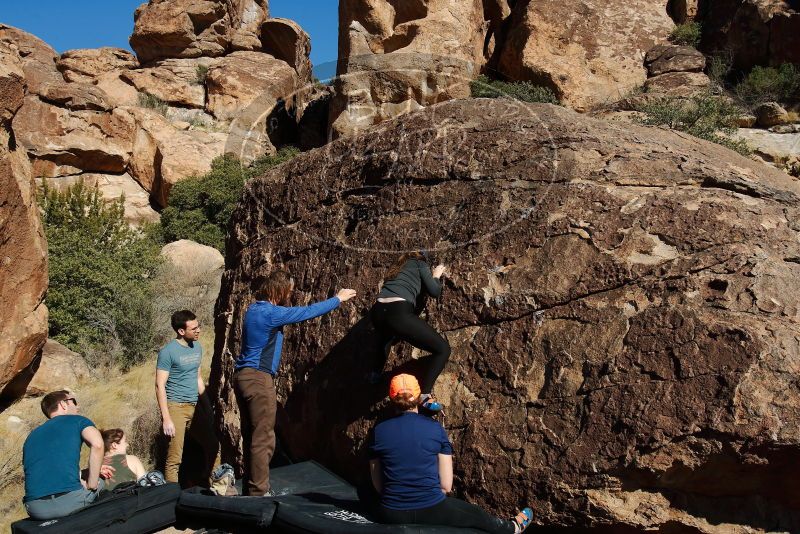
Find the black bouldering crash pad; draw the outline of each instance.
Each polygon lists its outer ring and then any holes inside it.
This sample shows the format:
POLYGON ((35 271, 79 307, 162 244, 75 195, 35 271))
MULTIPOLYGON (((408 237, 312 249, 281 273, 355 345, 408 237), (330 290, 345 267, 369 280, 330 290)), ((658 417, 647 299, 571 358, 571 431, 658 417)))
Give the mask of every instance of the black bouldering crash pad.
POLYGON ((175 507, 181 492, 178 484, 169 483, 164 485, 151 487, 141 487, 135 486, 103 496, 98 502, 62 518, 46 520, 23 519, 12 524, 12 534, 87 534, 91 533, 138 534, 154 532, 175 524, 175 507))
POLYGON ((418 533, 441 534, 479 534, 478 530, 416 525, 390 525, 378 523, 371 512, 372 507, 360 497, 356 488, 315 462, 304 462, 298 464, 272 469, 270 473, 271 490, 275 496, 265 497, 219 497, 195 488, 183 491, 177 506, 178 526, 194 528, 216 528, 229 532, 268 532, 348 534, 413 534, 418 533))

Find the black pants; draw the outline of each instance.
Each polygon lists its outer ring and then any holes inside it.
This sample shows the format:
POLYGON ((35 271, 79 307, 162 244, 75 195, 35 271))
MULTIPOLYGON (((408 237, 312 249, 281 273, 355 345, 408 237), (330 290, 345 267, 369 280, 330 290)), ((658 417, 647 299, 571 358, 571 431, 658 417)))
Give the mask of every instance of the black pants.
POLYGON ((478 529, 486 532, 500 534, 512 534, 516 531, 513 521, 500 519, 489 514, 479 507, 456 498, 446 497, 443 501, 431 507, 417 510, 392 510, 381 506, 379 512, 380 518, 382 522, 394 524, 419 524, 436 525, 478 529))
POLYGON ((384 360, 388 357, 393 342, 397 339, 405 341, 417 348, 430 352, 431 365, 421 378, 420 383, 422 393, 430 393, 437 378, 444 368, 449 358, 451 350, 447 340, 432 328, 429 324, 414 313, 414 307, 410 302, 404 301, 385 303, 377 302, 370 311, 370 317, 381 338, 380 342, 384 360))

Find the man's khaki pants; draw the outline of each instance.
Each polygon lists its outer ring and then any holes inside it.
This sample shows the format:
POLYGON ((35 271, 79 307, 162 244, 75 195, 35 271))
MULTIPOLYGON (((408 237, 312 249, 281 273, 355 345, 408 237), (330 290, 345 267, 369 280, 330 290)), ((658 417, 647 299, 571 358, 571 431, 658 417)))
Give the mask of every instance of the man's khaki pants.
POLYGON ((243 495, 264 496, 269 489, 269 465, 276 446, 275 428, 277 402, 273 375, 252 368, 245 368, 235 372, 233 382, 241 417, 241 428, 243 440, 244 466, 243 495))
POLYGON ((213 429, 212 414, 205 413, 200 409, 195 410, 195 404, 189 403, 178 403, 168 402, 169 413, 175 427, 175 436, 169 439, 165 469, 165 477, 168 482, 178 482, 180 465, 182 460, 185 438, 188 432, 203 448, 206 467, 213 464, 214 468, 219 465, 219 444, 213 429))

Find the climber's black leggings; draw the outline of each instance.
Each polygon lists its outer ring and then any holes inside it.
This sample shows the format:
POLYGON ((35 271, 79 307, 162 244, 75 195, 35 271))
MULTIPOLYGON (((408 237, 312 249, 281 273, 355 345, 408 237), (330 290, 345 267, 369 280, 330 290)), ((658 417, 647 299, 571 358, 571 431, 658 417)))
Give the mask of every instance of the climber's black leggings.
POLYGON ((449 358, 451 350, 447 340, 432 328, 429 324, 414 313, 414 307, 410 302, 404 301, 387 303, 376 302, 370 312, 371 319, 381 338, 380 342, 385 362, 393 343, 397 339, 405 341, 415 347, 431 353, 431 365, 421 378, 420 385, 422 393, 430 393, 437 378, 444 368, 449 358))
POLYGON ((443 501, 431 507, 417 510, 394 510, 381 506, 379 511, 380 519, 383 523, 400 524, 425 524, 477 529, 490 533, 503 534, 512 534, 516 531, 513 521, 500 519, 489 514, 479 507, 456 498, 446 497, 443 501))

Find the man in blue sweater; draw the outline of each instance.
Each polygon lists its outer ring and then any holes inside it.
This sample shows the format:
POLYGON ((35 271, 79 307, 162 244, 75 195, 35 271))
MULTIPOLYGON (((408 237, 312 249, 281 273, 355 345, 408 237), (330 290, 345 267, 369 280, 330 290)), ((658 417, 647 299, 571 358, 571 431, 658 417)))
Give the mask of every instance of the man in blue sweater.
POLYGON ((280 364, 284 326, 318 317, 338 308, 340 304, 354 297, 356 293, 353 289, 341 289, 335 297, 308 306, 286 307, 294 287, 293 278, 285 271, 272 272, 263 282, 257 282, 260 288, 256 293, 257 301, 248 307, 244 317, 241 352, 236 361, 233 383, 240 411, 244 453, 244 467, 243 494, 253 496, 269 495, 269 465, 275 449, 276 441, 274 431, 277 403, 274 379, 280 364))

